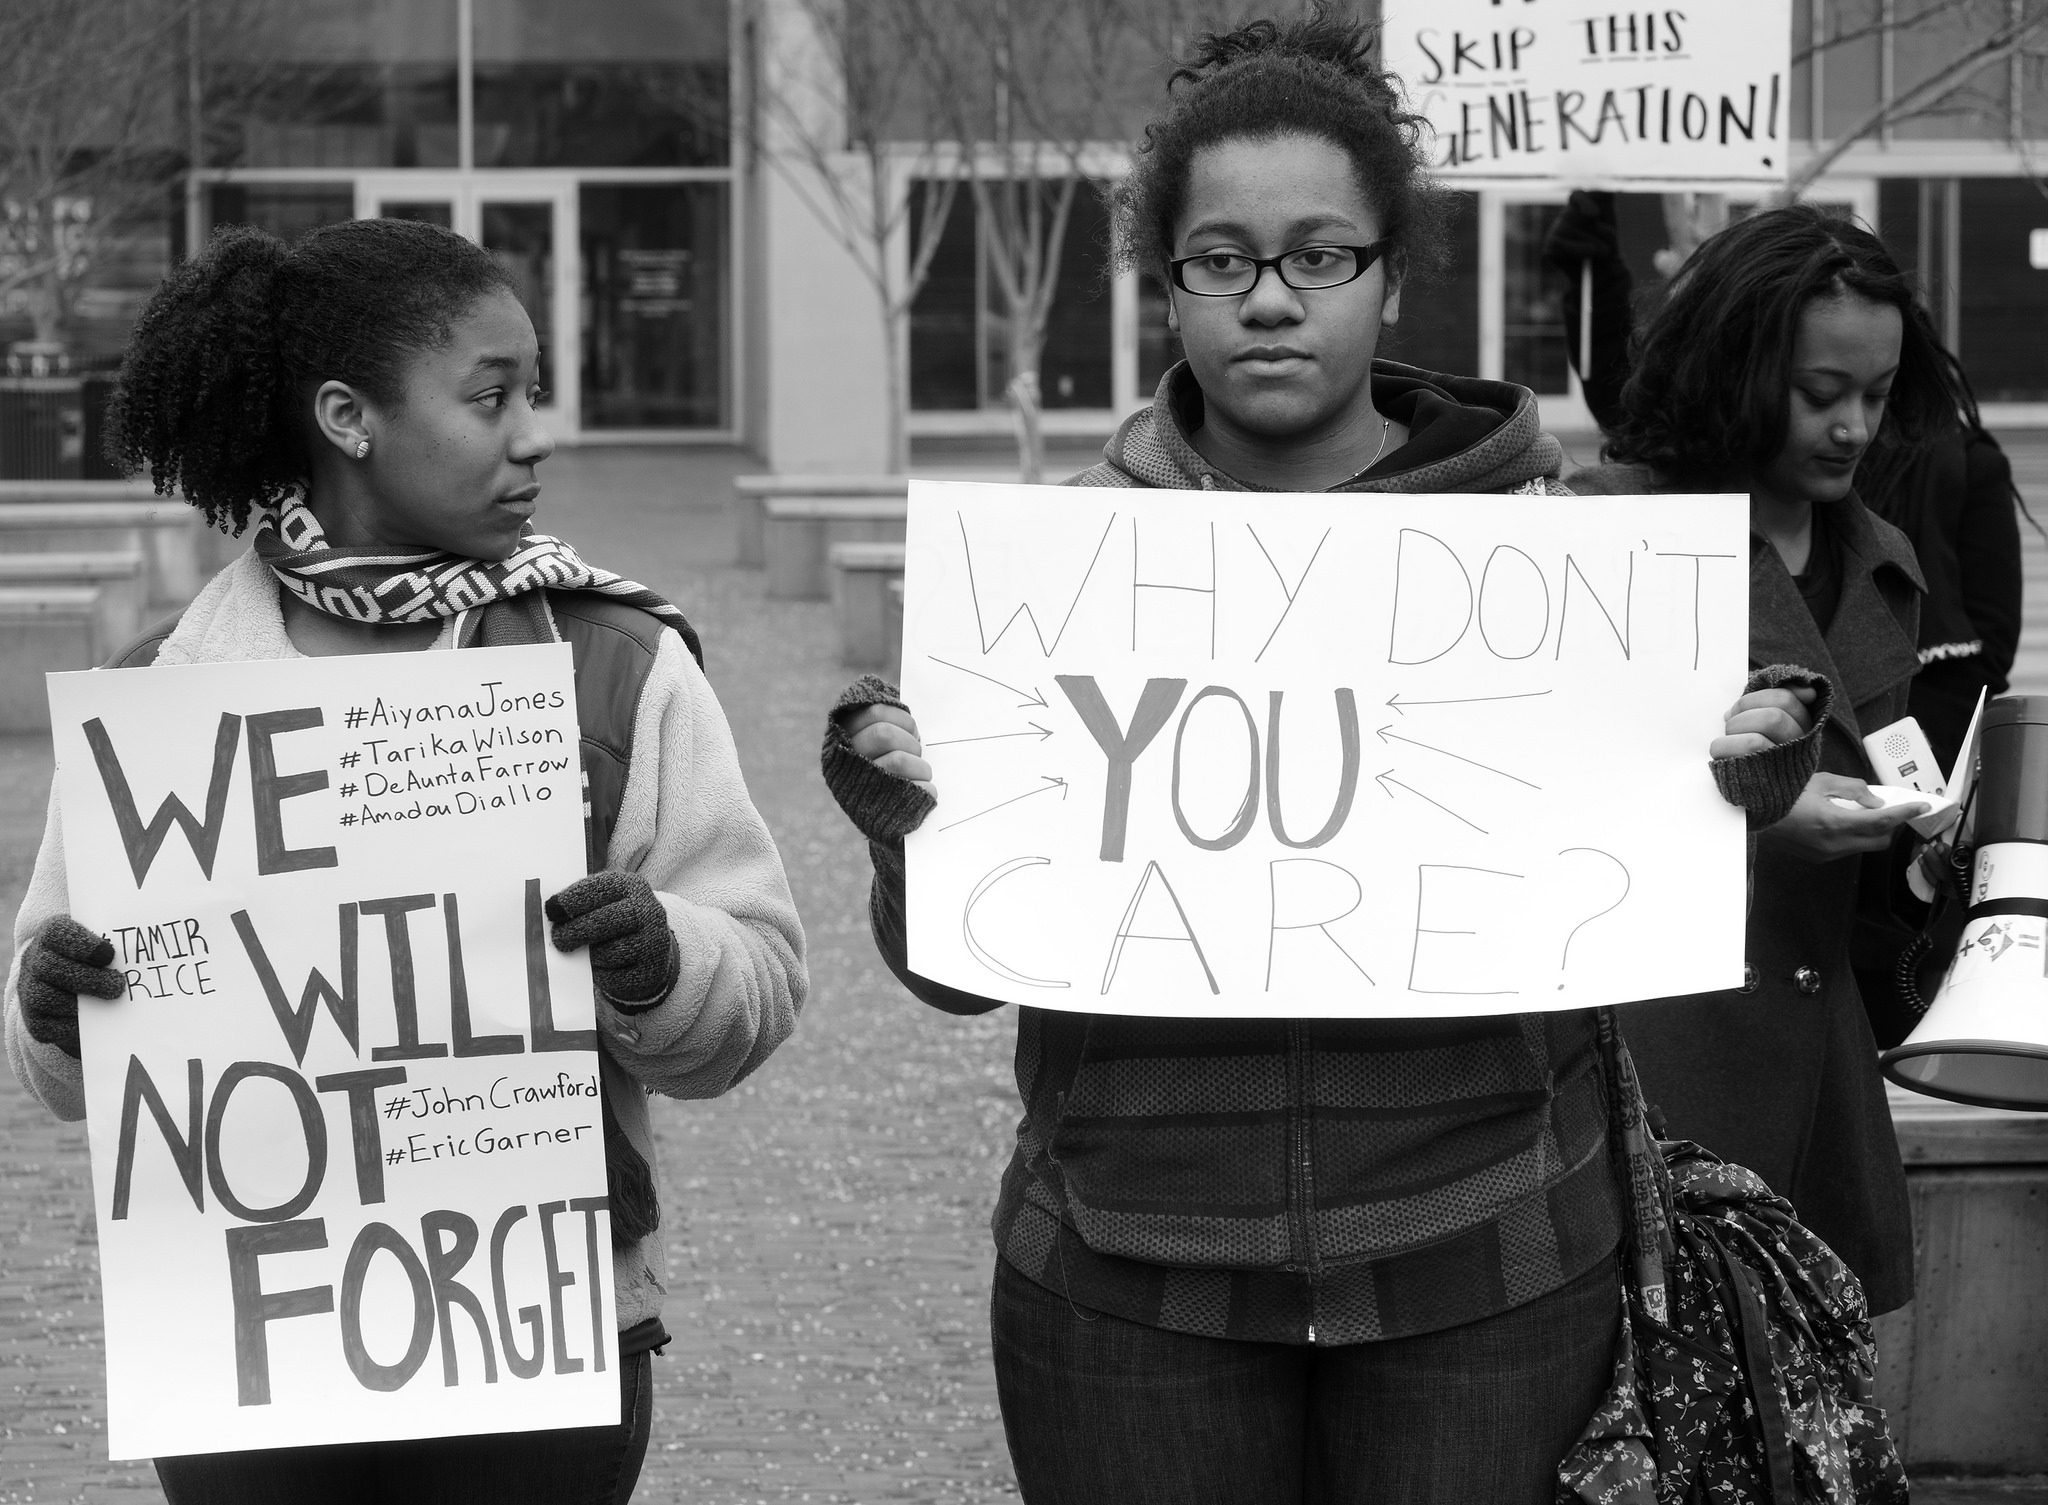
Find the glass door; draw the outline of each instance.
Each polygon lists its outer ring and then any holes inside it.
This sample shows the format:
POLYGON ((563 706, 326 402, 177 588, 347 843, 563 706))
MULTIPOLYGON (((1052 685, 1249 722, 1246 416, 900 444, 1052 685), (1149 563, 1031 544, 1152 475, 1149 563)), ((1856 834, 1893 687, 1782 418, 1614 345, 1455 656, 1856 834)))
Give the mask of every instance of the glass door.
POLYGON ((358 177, 356 184, 356 216, 413 219, 448 227, 483 246, 501 264, 534 325, 540 349, 540 383, 546 395, 540 408, 561 428, 574 428, 579 411, 577 362, 562 355, 576 348, 575 270, 568 253, 575 243, 575 199, 573 186, 565 182, 498 174, 469 175, 409 173, 358 177))

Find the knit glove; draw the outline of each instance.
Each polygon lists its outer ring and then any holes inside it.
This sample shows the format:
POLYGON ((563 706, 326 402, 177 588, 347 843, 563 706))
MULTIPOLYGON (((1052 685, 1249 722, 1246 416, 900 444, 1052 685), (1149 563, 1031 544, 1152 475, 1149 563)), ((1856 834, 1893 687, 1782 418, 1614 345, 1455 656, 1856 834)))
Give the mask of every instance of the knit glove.
POLYGON ((87 994, 107 1000, 121 999, 127 986, 123 974, 109 965, 114 955, 113 942, 61 914, 47 920, 23 951, 16 988, 24 1024, 32 1040, 54 1046, 75 1060, 81 1056, 78 1021, 79 994, 87 994))
POLYGON ((1833 686, 1822 676, 1798 666, 1770 665, 1751 674, 1743 693, 1783 687, 1816 689, 1811 730, 1799 739, 1734 757, 1710 760, 1713 774, 1724 800, 1745 810, 1748 831, 1758 832, 1786 818, 1819 767, 1823 736, 1834 698, 1833 686))
POLYGON ((844 729, 845 721, 865 707, 880 704, 908 710, 895 688, 874 675, 865 675, 844 690, 829 715, 821 756, 821 768, 826 784, 848 818, 872 844, 900 847, 903 837, 918 828, 937 802, 932 793, 918 784, 883 771, 853 750, 844 729))
POLYGON ((551 938, 556 948, 565 952, 588 946, 596 988, 615 1009, 630 1014, 643 1012, 661 1003, 676 984, 681 968, 680 950, 666 911, 647 881, 637 874, 606 869, 578 880, 547 900, 544 909, 552 925, 551 938))

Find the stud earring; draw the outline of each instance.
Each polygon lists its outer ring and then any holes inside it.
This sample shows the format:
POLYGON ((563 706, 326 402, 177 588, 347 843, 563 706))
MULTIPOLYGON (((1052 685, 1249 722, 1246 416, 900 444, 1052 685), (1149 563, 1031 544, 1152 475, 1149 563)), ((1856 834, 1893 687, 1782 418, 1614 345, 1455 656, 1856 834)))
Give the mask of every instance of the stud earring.
POLYGON ((355 450, 355 456, 359 461, 366 458, 370 449, 370 441, 366 438, 360 440, 355 450))

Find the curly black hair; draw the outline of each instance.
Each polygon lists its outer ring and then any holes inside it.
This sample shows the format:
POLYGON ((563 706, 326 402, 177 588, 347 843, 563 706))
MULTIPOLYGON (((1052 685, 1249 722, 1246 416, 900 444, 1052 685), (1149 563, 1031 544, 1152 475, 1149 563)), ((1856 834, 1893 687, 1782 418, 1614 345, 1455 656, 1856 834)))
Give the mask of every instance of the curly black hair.
POLYGON ((1164 284, 1175 226, 1183 210, 1192 160, 1203 149, 1231 139, 1261 140, 1296 134, 1323 138, 1350 155, 1360 190, 1381 215, 1381 233, 1392 241, 1389 268, 1397 279, 1440 269, 1445 260, 1449 198, 1424 171, 1425 119, 1408 111, 1398 78, 1376 65, 1377 28, 1321 0, 1314 0, 1300 17, 1288 20, 1256 19, 1230 32, 1205 34, 1171 76, 1167 110, 1148 125, 1129 172, 1109 195, 1120 264, 1148 272, 1164 284))
POLYGON ((487 292, 513 290, 505 272, 488 252, 449 230, 413 221, 366 218, 318 228, 291 247, 262 230, 240 225, 219 230, 200 256, 173 270, 152 295, 132 334, 109 410, 109 454, 130 474, 146 468, 159 495, 180 489, 214 526, 239 535, 255 510, 274 506, 306 485, 313 434, 310 397, 323 381, 343 381, 383 405, 400 403, 411 358, 446 342, 462 313, 487 292))
POLYGON ((1622 415, 1605 450, 1607 458, 1644 464, 1674 481, 1742 488, 1780 452, 1788 435, 1791 362, 1800 316, 1810 301, 1851 295, 1898 308, 1903 320, 1901 359, 1873 456, 1951 431, 1975 408, 1957 382, 1960 372, 1941 346, 1913 285, 1872 232, 1812 205, 1796 205, 1754 214, 1703 242, 1678 275, 1663 306, 1637 339, 1632 373, 1621 395, 1622 415))

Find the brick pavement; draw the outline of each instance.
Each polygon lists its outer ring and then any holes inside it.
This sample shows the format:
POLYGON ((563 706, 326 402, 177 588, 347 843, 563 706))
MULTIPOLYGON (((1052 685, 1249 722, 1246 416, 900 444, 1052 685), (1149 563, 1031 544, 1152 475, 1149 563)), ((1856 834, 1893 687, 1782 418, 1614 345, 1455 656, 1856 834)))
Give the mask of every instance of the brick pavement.
MULTIPOLYGON (((668 1325, 679 1340, 657 1364, 657 1419, 640 1498, 734 1505, 757 1501, 980 1503, 1015 1499, 987 1358, 988 1213, 1016 1114, 1007 1013, 973 1021, 940 1017, 903 996, 872 954, 863 911, 866 857, 814 773, 821 708, 843 680, 827 606, 765 602, 758 575, 731 570, 722 510, 727 476, 749 464, 732 452, 585 450, 551 461, 543 516, 598 561, 625 569, 680 602, 700 628, 755 797, 779 840, 810 938, 813 997, 799 1032, 753 1080, 715 1104, 655 1104, 671 1244, 668 1325)), ((106 1462, 92 1218, 82 1127, 55 1124, 0 1072, 0 1121, 10 1152, 0 1163, 0 1502, 161 1499, 148 1468, 106 1462)), ((12 915, 40 832, 49 755, 34 739, 0 740, 0 913, 12 915)), ((1915 1494, 1930 1505, 2048 1505, 2048 1482, 1924 1483, 1915 1494)))

